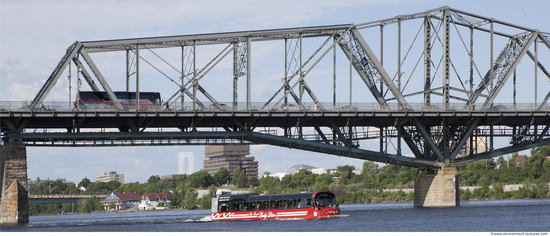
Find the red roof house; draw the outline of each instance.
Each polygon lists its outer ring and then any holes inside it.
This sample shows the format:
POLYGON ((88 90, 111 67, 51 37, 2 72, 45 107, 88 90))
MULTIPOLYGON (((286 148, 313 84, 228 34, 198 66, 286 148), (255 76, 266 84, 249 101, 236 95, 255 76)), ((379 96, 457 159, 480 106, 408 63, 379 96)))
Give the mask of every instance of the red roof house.
POLYGON ((166 193, 148 193, 150 194, 146 194, 141 197, 141 202, 139 205, 139 209, 142 210, 159 209, 159 207, 157 207, 160 202, 163 202, 165 206, 166 205, 171 202, 171 198, 170 194, 166 193))
POLYGON ((516 167, 520 167, 523 166, 523 161, 527 158, 529 158, 525 155, 521 155, 517 156, 514 160, 514 164, 515 162, 516 167))

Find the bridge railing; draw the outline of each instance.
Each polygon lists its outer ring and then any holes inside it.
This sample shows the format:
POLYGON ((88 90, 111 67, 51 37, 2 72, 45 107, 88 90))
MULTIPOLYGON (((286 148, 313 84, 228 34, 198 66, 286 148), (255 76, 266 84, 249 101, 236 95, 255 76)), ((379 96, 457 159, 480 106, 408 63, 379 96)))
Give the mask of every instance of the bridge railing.
MULTIPOLYGON (((385 107, 381 106, 377 103, 363 103, 357 102, 353 103, 345 102, 334 103, 330 102, 324 102, 317 104, 308 101, 300 106, 296 103, 282 104, 277 106, 269 105, 264 106, 264 103, 252 103, 250 111, 246 103, 239 103, 235 106, 231 103, 220 103, 217 105, 210 103, 203 103, 202 106, 195 105, 195 110, 192 102, 188 102, 182 103, 178 102, 173 105, 168 107, 157 105, 141 105, 140 111, 206 111, 219 112, 260 111, 283 112, 298 112, 302 111, 313 112, 354 112, 383 111, 402 111, 403 109, 396 103, 390 103, 385 107)), ((30 101, 0 101, 0 111, 31 111, 36 112, 67 111, 117 111, 116 107, 111 104, 102 103, 92 104, 77 104, 66 101, 46 101, 31 110, 30 101)), ((446 110, 441 103, 436 103, 426 106, 422 103, 409 103, 408 110, 429 112, 446 111, 532 111, 540 110, 548 111, 550 108, 546 103, 541 108, 540 104, 528 103, 494 103, 492 107, 484 110, 480 110, 481 103, 466 107, 465 103, 451 103, 446 110)), ((136 106, 124 106, 124 111, 136 111, 136 106)))

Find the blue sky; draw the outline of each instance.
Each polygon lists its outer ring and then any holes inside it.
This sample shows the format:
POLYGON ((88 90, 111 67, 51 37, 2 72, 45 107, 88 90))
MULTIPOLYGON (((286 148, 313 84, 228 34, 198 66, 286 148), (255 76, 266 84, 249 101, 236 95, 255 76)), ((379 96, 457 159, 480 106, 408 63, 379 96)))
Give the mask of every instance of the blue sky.
MULTIPOLYGON (((544 1, 524 1, 519 5, 517 1, 421 0, 407 0, 325 1, 321 0, 303 1, 132 1, 33 1, 3 0, 0 5, 0 101, 20 101, 33 99, 63 55, 67 47, 76 41, 85 41, 224 32, 329 25, 367 22, 389 18, 403 14, 409 14, 446 6, 550 33, 548 11, 549 4, 544 1)), ((95 177, 111 170, 124 174, 126 182, 144 182, 152 175, 174 174, 178 172, 177 152, 195 152, 195 170, 200 170, 204 157, 204 146, 177 146, 173 147, 74 148, 28 148, 28 174, 30 179, 63 178, 77 182, 86 176, 93 181, 95 177)), ((347 158, 263 145, 251 147, 251 153, 260 163, 260 172, 285 172, 290 166, 301 163, 320 167, 334 167, 348 164, 360 169, 363 161, 347 158)), ((277 81, 283 75, 281 71, 271 71, 271 54, 282 52, 277 43, 266 43, 262 46, 254 47, 252 53, 254 60, 252 70, 254 81, 277 81)), ((109 82, 114 90, 124 90, 123 74, 125 61, 120 59, 122 54, 107 53, 106 55, 92 55, 102 72, 115 79, 109 82)), ((51 101, 68 100, 67 82, 61 78, 46 100, 51 101)), ((254 98, 264 102, 264 91, 269 88, 268 82, 253 82, 254 98)), ((539 71, 539 102, 548 90, 548 80, 539 71)), ((168 80, 150 87, 162 92, 165 99, 172 90, 163 88, 170 85, 168 80)), ((347 102, 347 84, 339 87, 338 102, 347 102)), ((350 79, 345 64, 339 72, 339 84, 350 79)), ((363 149, 378 150, 378 141, 361 143, 363 149)), ((520 95, 521 102, 533 102, 532 93, 528 91, 520 95)), ((210 92, 227 96, 228 90, 210 86, 210 92)), ((214 55, 219 49, 213 48, 202 51, 206 55, 214 55)), ((354 88, 354 99, 361 100, 362 92, 354 88)), ((378 41, 378 33, 371 39, 367 33, 362 33, 366 40, 378 41)), ((485 51, 489 44, 478 43, 474 47, 485 51)), ((230 69, 230 63, 221 63, 220 69, 230 69)), ((321 67, 316 73, 320 74, 332 72, 321 67)), ((540 59, 547 59, 548 49, 542 48, 544 55, 540 59)), ((502 41, 500 46, 495 45, 495 57, 500 51, 502 41)), ((487 65, 480 65, 480 71, 484 75, 487 65)), ((385 49, 389 55, 394 49, 386 45, 385 49)), ((210 58, 198 58, 200 65, 210 58)), ((412 26, 407 29, 415 33, 418 28, 412 26)), ((404 52, 408 47, 406 42, 402 44, 404 52)), ((166 58, 175 57, 167 51, 166 58)), ((504 145, 508 140, 496 140, 504 145)), ((213 72, 216 77, 224 72, 213 72)), ((385 63, 393 62, 389 56, 385 63)), ((144 70, 144 75, 154 73, 144 70)), ((355 75, 355 83, 361 83, 355 75)))

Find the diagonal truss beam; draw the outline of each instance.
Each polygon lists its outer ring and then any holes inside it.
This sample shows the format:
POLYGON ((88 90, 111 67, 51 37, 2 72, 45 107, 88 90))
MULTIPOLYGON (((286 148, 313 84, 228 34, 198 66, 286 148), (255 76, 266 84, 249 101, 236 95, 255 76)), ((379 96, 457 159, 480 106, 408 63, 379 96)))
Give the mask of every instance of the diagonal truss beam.
MULTIPOLYGON (((496 98, 506 82, 517 66, 522 58, 528 50, 529 48, 536 39, 538 35, 538 32, 533 32, 530 36, 523 44, 518 45, 521 50, 510 51, 514 49, 513 45, 508 45, 510 52, 514 55, 505 55, 512 58, 506 61, 506 64, 501 64, 500 66, 503 71, 498 74, 496 87, 492 90, 487 99, 483 105, 483 109, 489 108, 492 104, 495 98, 496 98)), ((520 43, 519 39, 517 42, 520 43)), ((512 39, 515 41, 517 39, 512 39)))
MULTIPOLYGON (((397 100, 401 105, 403 109, 409 109, 410 107, 400 91, 395 85, 385 70, 380 62, 370 48, 364 39, 361 35, 356 28, 355 28, 350 31, 351 34, 360 46, 365 57, 361 58, 361 64, 364 64, 364 66, 377 73, 379 77, 386 85, 397 100)), ((377 90, 375 86, 371 91, 375 94, 377 90)), ((385 100, 382 104, 380 100, 379 103, 380 105, 385 104, 385 100)), ((372 80, 373 78, 369 78, 372 80)))
MULTIPOLYGON (((433 153, 437 156, 439 160, 443 162, 445 158, 442 154, 440 149, 438 147, 434 142, 422 123, 416 118, 413 118, 412 121, 413 121, 415 126, 422 136, 430 148, 433 153)), ((427 152, 427 150, 424 151, 427 152)))
POLYGON ((77 41, 71 45, 66 51, 66 53, 56 67, 48 79, 34 99, 30 106, 31 109, 37 108, 39 104, 43 102, 45 98, 51 90, 56 84, 59 78, 73 57, 75 57, 82 48, 84 46, 79 42, 77 41))
POLYGON ((522 42, 520 38, 511 38, 497 58, 493 65, 493 68, 487 72, 482 81, 478 86, 475 91, 470 97, 467 106, 470 104, 474 104, 479 96, 475 94, 480 94, 489 86, 491 79, 491 70, 497 75, 497 86, 490 92, 488 97, 484 103, 482 109, 486 109, 491 106, 492 103, 512 73, 519 63, 521 59, 528 50, 539 34, 535 32, 526 37, 522 42))
POLYGON ((86 62, 100 83, 104 90, 107 94, 117 109, 122 110, 124 109, 121 103, 114 93, 105 79, 100 72, 91 58, 83 48, 80 52, 80 54, 86 62))
POLYGON ((83 76, 85 80, 93 91, 96 92, 100 91, 98 87, 95 83, 92 78, 83 65, 78 59, 78 57, 73 57, 73 62, 77 67, 77 73, 81 73, 83 76))
POLYGON ((471 135, 481 120, 481 118, 475 118, 467 128, 465 133, 462 136, 459 141, 450 155, 450 159, 453 160, 455 160, 457 155, 460 150, 465 144, 469 137, 470 139, 471 135))

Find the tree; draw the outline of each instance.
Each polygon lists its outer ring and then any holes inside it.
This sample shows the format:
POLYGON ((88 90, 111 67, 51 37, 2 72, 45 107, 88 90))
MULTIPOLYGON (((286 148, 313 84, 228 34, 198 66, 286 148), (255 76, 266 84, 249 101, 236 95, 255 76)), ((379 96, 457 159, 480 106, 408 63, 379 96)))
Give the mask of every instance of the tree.
POLYGON ((99 209, 101 208, 101 204, 98 198, 94 197, 93 197, 85 200, 80 211, 80 212, 84 213, 88 213, 99 209))
POLYGON ((351 178, 354 174, 352 171, 356 169, 355 168, 354 166, 344 165, 346 166, 337 166, 337 176, 341 177, 341 179, 346 180, 350 180, 351 178))
POLYGON ((88 178, 85 177, 78 185, 78 187, 84 187, 86 188, 91 182, 88 178))
POLYGON ((377 173, 378 171, 378 165, 372 161, 365 161, 363 164, 362 171, 361 175, 373 175, 377 173))
POLYGON ((498 168, 499 169, 503 169, 507 168, 507 164, 506 160, 504 160, 503 156, 499 156, 497 159, 496 164, 497 162, 498 168))
POLYGON ((332 179, 333 177, 331 174, 325 173, 324 174, 316 176, 315 181, 315 191, 328 191, 329 189, 330 184, 332 183, 332 179))
POLYGON ((210 209, 212 204, 212 198, 213 198, 215 193, 214 189, 211 189, 208 194, 203 196, 203 197, 199 199, 199 204, 201 209, 210 209))
MULTIPOLYGON (((291 174, 287 174, 283 176, 281 180, 281 184, 283 188, 294 188, 298 187, 292 182, 292 176, 291 174)), ((262 184, 263 186, 263 181, 262 184)))
POLYGON ((259 186, 260 184, 260 183, 257 177, 255 176, 251 176, 253 177, 250 177, 248 181, 248 185, 252 187, 259 186))
POLYGON ((197 204, 196 196, 195 196, 194 192, 190 191, 185 194, 184 202, 183 204, 185 208, 189 209, 193 209, 197 204))
POLYGON ((229 182, 230 180, 230 173, 226 168, 222 167, 221 167, 215 175, 214 173, 214 181, 215 181, 217 186, 220 186, 229 182))
POLYGON ((248 184, 248 179, 246 175, 245 170, 243 170, 239 167, 238 167, 234 170, 233 175, 233 181, 235 185, 241 188, 246 187, 248 184))
MULTIPOLYGON (((260 179, 261 186, 261 190, 264 190, 259 193, 261 193, 264 191, 270 193, 268 194, 273 194, 280 193, 279 190, 279 185, 280 181, 271 176, 265 176, 260 179)), ((289 176, 291 175, 286 175, 289 176)))
POLYGON ((109 210, 114 210, 116 207, 116 203, 113 201, 109 203, 107 207, 108 207, 109 210))
POLYGON ((189 185, 193 188, 205 187, 205 188, 213 184, 214 179, 213 178, 208 172, 203 170, 204 171, 199 171, 192 174, 187 178, 188 180, 189 185))
POLYGON ((153 183, 160 182, 161 179, 160 178, 158 175, 152 175, 148 180, 147 182, 149 183, 153 183))
POLYGON ((120 186, 121 186, 121 183, 115 180, 110 180, 112 181, 107 182, 107 186, 110 191, 114 191, 116 189, 120 186))

